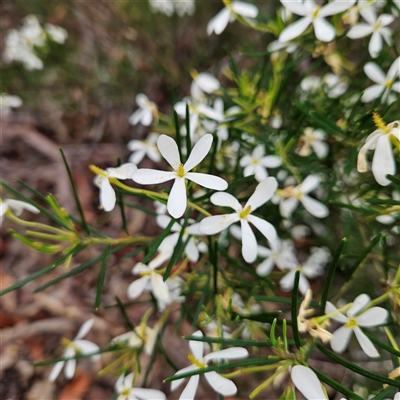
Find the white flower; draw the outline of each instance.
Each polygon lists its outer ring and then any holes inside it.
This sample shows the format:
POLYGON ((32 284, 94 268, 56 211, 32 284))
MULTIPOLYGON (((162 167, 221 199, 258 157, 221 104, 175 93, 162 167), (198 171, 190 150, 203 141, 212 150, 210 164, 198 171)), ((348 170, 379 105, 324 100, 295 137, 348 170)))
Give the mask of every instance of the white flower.
POLYGON ((365 294, 361 294, 356 298, 351 306, 346 313, 346 316, 340 313, 336 313, 337 310, 335 306, 329 302, 327 303, 326 312, 328 314, 335 312, 331 319, 345 324, 340 328, 333 332, 333 337, 330 342, 332 349, 337 353, 342 353, 347 349, 353 330, 362 349, 369 357, 374 358, 379 357, 379 354, 375 347, 370 340, 362 331, 359 327, 373 327, 381 325, 385 323, 389 314, 387 310, 381 307, 373 307, 366 310, 365 309, 371 300, 369 296, 365 294))
MULTIPOLYGON (((187 243, 184 250, 189 260, 193 262, 197 262, 199 258, 199 252, 204 251, 204 247, 199 245, 192 236, 203 236, 205 235, 199 229, 200 223, 195 223, 186 227, 184 232, 182 236, 182 243, 187 243), (188 241, 188 236, 191 236, 189 239, 188 241)), ((164 239, 160 245, 161 247, 166 245, 174 248, 177 244, 181 230, 182 230, 182 225, 175 221, 171 228, 171 232, 175 232, 173 234, 168 236, 164 239)), ((159 215, 156 219, 157 224, 161 227, 165 229, 171 221, 170 217, 166 215, 159 215)))
POLYGON ((172 138, 165 135, 161 135, 156 143, 161 154, 167 161, 173 169, 173 171, 163 171, 147 169, 139 169, 133 173, 132 179, 137 183, 142 184, 156 184, 175 180, 168 198, 167 207, 168 211, 173 218, 180 218, 184 213, 187 206, 186 179, 190 180, 199 185, 214 190, 225 190, 228 185, 226 181, 216 176, 208 174, 189 172, 194 168, 206 157, 212 145, 213 137, 210 133, 200 139, 193 148, 185 164, 181 163, 177 144, 172 138))
POLYGON ((143 388, 137 388, 133 387, 134 374, 132 373, 126 376, 122 375, 119 377, 115 385, 115 389, 118 394, 117 400, 136 400, 140 399, 155 400, 165 400, 166 398, 165 394, 159 390, 143 388))
POLYGON ((167 306, 173 303, 182 303, 186 301, 186 297, 181 295, 184 284, 184 280, 178 276, 174 276, 168 278, 166 282, 169 292, 170 298, 167 302, 160 299, 158 301, 158 309, 160 312, 164 311, 167 306))
POLYGON ((283 291, 290 291, 293 289, 296 271, 300 270, 299 285, 299 290, 304 296, 309 288, 310 290, 310 285, 307 278, 311 278, 312 279, 320 275, 321 275, 323 268, 330 258, 330 254, 328 250, 324 248, 320 248, 312 247, 310 252, 312 253, 303 265, 299 265, 299 262, 296 266, 290 265, 283 268, 291 270, 281 279, 279 283, 283 291))
POLYGON ((146 95, 141 93, 136 96, 136 102, 139 107, 129 118, 129 123, 133 125, 140 123, 145 126, 149 126, 153 121, 153 117, 157 118, 158 115, 157 106, 155 103, 150 101, 146 95))
POLYGON ((146 154, 152 161, 157 162, 161 161, 160 154, 156 145, 159 135, 158 133, 152 132, 147 136, 146 140, 132 140, 128 142, 127 146, 129 150, 133 151, 129 158, 129 162, 133 163, 137 165, 142 161, 146 154))
POLYGON ((132 163, 127 163, 115 168, 108 168, 104 171, 97 167, 92 165, 90 167, 93 172, 97 174, 93 182, 100 190, 100 203, 103 210, 107 212, 113 210, 115 206, 116 200, 116 195, 114 190, 109 180, 110 178, 114 178, 122 180, 128 179, 132 178, 132 175, 137 169, 136 165, 132 163))
POLYGON ((205 100, 204 93, 211 94, 220 88, 220 83, 216 77, 211 74, 206 72, 200 73, 192 69, 191 74, 193 79, 190 88, 191 96, 197 101, 203 102, 205 100))
POLYGON ((249 222, 255 226, 267 239, 271 243, 276 240, 276 230, 270 223, 256 216, 252 215, 254 211, 268 201, 274 193, 277 187, 277 182, 275 178, 269 177, 260 182, 252 195, 243 208, 236 198, 230 194, 226 193, 216 193, 211 196, 210 200, 214 205, 232 208, 236 211, 231 214, 213 216, 204 218, 200 223, 200 231, 208 235, 212 235, 220 232, 227 228, 234 223, 240 221, 241 225, 242 243, 242 254, 245 261, 250 263, 256 260, 257 254, 257 240, 249 224, 249 222))
POLYGON ((338 14, 350 8, 357 0, 349 0, 343 1, 339 0, 335 0, 322 6, 317 5, 314 0, 286 0, 281 0, 281 4, 294 14, 304 17, 285 28, 281 33, 279 37, 279 42, 287 42, 301 35, 308 27, 312 23, 314 27, 315 35, 317 39, 326 42, 330 42, 336 36, 336 32, 333 26, 324 19, 325 17, 338 14))
POLYGON ((300 138, 300 140, 303 144, 299 151, 299 156, 309 156, 311 153, 311 148, 315 152, 317 156, 321 159, 326 157, 329 151, 329 147, 326 142, 323 141, 326 139, 326 134, 323 130, 319 129, 315 129, 308 127, 304 129, 304 134, 300 138))
POLYGON ((5 93, 4 93, 0 95, 0 116, 3 115, 8 115, 10 112, 11 108, 16 108, 21 106, 22 105, 22 101, 20 97, 13 95, 9 95, 5 93))
POLYGON ((383 14, 377 17, 374 7, 372 5, 365 7, 367 5, 371 3, 367 0, 359 2, 360 13, 367 23, 359 23, 352 27, 347 34, 348 37, 352 39, 357 39, 372 34, 369 44, 369 52, 372 58, 376 58, 379 54, 381 52, 383 43, 382 39, 384 39, 389 46, 392 44, 391 33, 392 35, 391 29, 386 27, 393 22, 395 16, 388 14, 383 14))
POLYGON ((321 400, 328 399, 327 393, 321 384, 317 376, 314 371, 307 367, 302 365, 294 365, 291 370, 291 379, 293 383, 296 387, 302 394, 307 400, 321 400))
POLYGON ((173 2, 175 9, 176 13, 181 17, 185 15, 185 14, 192 15, 194 14, 195 10, 195 0, 173 0, 173 2))
POLYGON ((240 166, 244 168, 244 177, 255 174, 255 179, 259 182, 263 180, 268 176, 268 172, 266 168, 275 168, 279 167, 283 163, 280 157, 275 155, 265 156, 265 152, 264 145, 260 144, 253 149, 252 155, 247 154, 241 158, 240 162, 240 166))
POLYGON ((114 338, 111 342, 119 344, 118 343, 122 342, 127 344, 127 346, 134 349, 143 347, 144 350, 147 355, 151 355, 153 352, 157 337, 158 333, 158 328, 151 328, 143 323, 135 327, 133 331, 129 331, 114 338))
POLYGON ((217 14, 208 22, 207 29, 207 34, 210 35, 214 32, 217 35, 221 34, 225 29, 229 22, 233 22, 236 18, 236 14, 241 16, 245 18, 256 18, 258 14, 258 9, 255 5, 239 1, 234 0, 217 14))
POLYGON ((329 98, 337 98, 339 97, 346 92, 348 88, 348 84, 345 78, 344 78, 332 73, 328 73, 323 76, 322 81, 323 86, 324 90, 329 98))
POLYGON ((24 209, 36 214, 40 212, 36 207, 26 202, 18 200, 10 199, 4 199, 4 200, 0 198, 0 226, 2 222, 5 214, 9 211, 16 215, 16 216, 20 216, 22 213, 24 209))
MULTIPOLYGON (((63 354, 63 358, 69 358, 79 354, 88 354, 96 352, 101 349, 95 344, 87 340, 83 340, 82 338, 87 335, 93 324, 95 320, 90 319, 82 325, 73 341, 69 341, 67 338, 63 340, 66 348, 63 354)), ((72 379, 74 375, 75 371, 76 363, 76 359, 75 358, 65 361, 61 361, 56 363, 53 368, 48 379, 53 382, 58 376, 65 363, 65 368, 64 372, 67 379, 72 379)), ((100 354, 91 357, 94 362, 100 359, 100 354)))
POLYGON ((400 141, 400 121, 395 121, 387 125, 382 120, 377 113, 374 113, 373 119, 378 129, 376 130, 368 136, 365 143, 359 151, 357 165, 357 170, 362 173, 367 172, 367 165, 366 154, 368 150, 375 150, 372 163, 372 171, 375 178, 378 183, 383 186, 388 186, 391 182, 386 177, 387 174, 395 175, 396 170, 396 166, 392 150, 391 137, 396 138, 394 139, 400 141))
POLYGON ((172 16, 172 15, 174 11, 174 5, 172 1, 173 0, 149 0, 150 7, 153 12, 160 12, 168 16, 172 16))
MULTIPOLYGON (((248 357, 248 352, 245 348, 235 347, 213 352, 204 356, 204 342, 196 341, 189 341, 189 345, 191 352, 188 357, 193 364, 178 371, 175 375, 207 367, 207 363, 212 360, 231 359, 239 359, 248 357)), ((230 380, 221 376, 221 375, 214 371, 204 373, 205 378, 214 390, 224 396, 231 396, 237 393, 237 389, 234 383, 230 380)), ((179 399, 182 400, 193 400, 198 386, 200 375, 192 375, 186 387, 183 391, 179 399)), ((171 390, 174 391, 186 380, 183 378, 171 381, 171 390)), ((192 336, 203 337, 202 331, 196 331, 192 336)))
POLYGON ((389 104, 396 100, 396 95, 390 92, 393 91, 400 93, 400 81, 395 82, 395 79, 399 77, 400 71, 400 57, 398 57, 391 66, 386 76, 385 75, 380 67, 375 62, 369 62, 363 67, 366 74, 375 84, 365 89, 361 99, 364 103, 370 102, 379 97, 382 96, 381 102, 389 104))
POLYGON ((138 262, 132 269, 132 274, 141 276, 141 278, 136 280, 129 285, 127 291, 128 297, 131 299, 136 299, 145 291, 151 291, 155 298, 160 302, 168 304, 172 303, 170 292, 167 283, 163 281, 163 276, 155 269, 163 264, 166 260, 170 259, 173 252, 173 248, 167 247, 159 248, 160 251, 158 255, 147 265, 138 262))
POLYGON ((277 193, 281 197, 280 206, 280 212, 283 217, 289 218, 297 206, 300 201, 309 213, 318 218, 325 218, 329 213, 328 208, 320 202, 308 196, 308 193, 314 190, 320 183, 320 178, 315 175, 309 175, 301 184, 295 187, 293 186, 289 186, 282 190, 278 190, 277 193))
POLYGON ((277 238, 275 241, 271 242, 271 250, 263 246, 258 245, 258 255, 262 257, 266 257, 265 260, 258 265, 256 270, 257 274, 261 276, 265 276, 269 274, 272 270, 275 264, 279 269, 290 269, 294 268, 298 266, 298 262, 295 253, 293 242, 290 240, 284 240, 282 241, 277 238))
POLYGON ((53 24, 48 23, 46 24, 45 25, 45 29, 48 34, 51 38, 54 41, 60 44, 64 43, 68 36, 68 35, 67 31, 63 28, 62 27, 53 25, 53 24))

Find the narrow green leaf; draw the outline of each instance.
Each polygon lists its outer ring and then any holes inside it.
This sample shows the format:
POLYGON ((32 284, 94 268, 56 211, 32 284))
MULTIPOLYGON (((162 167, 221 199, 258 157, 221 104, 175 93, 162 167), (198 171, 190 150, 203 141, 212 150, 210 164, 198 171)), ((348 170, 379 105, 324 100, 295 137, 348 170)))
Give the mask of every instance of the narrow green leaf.
POLYGON ((329 200, 329 203, 335 205, 339 207, 348 209, 354 211, 358 212, 363 215, 371 215, 376 214, 376 211, 370 210, 363 208, 354 206, 350 204, 348 204, 334 200, 329 200))
POLYGON ((368 203, 373 204, 394 205, 400 205, 400 201, 396 200, 389 199, 371 198, 367 199, 363 199, 368 203))
POLYGON ((198 318, 205 302, 205 300, 209 293, 210 285, 210 276, 208 273, 207 280, 207 281, 205 285, 202 289, 202 293, 200 299, 196 308, 195 314, 193 318, 193 325, 197 325, 198 323, 198 318))
MULTIPOLYGON (((273 302, 287 304, 292 304, 292 299, 290 298, 271 296, 255 295, 252 297, 256 300, 261 301, 273 302)), ((320 306, 320 302, 316 301, 311 301, 310 304, 314 307, 318 307, 320 306)), ((297 302, 300 302, 304 300, 299 298, 297 302)))
POLYGON ((374 373, 361 367, 350 362, 344 359, 317 342, 316 341, 315 345, 318 349, 332 360, 342 365, 348 369, 358 374, 366 377, 373 380, 390 385, 395 387, 400 388, 400 381, 396 381, 392 379, 374 373))
MULTIPOLYGON (((179 119, 177 112, 174 109, 174 118, 176 137, 176 141, 178 148, 180 158, 181 162, 183 160, 182 155, 182 141, 180 128, 179 119)), ((191 149, 187 149, 187 152, 191 151, 189 150, 191 149)))
MULTIPOLYGON (((232 339, 224 338, 205 337, 193 336, 184 336, 183 338, 186 340, 197 341, 209 343, 215 343, 227 345, 232 346, 240 346, 269 347, 273 345, 272 340, 263 341, 257 340, 232 339)), ((294 340, 288 340, 288 344, 293 345, 295 344, 294 340)))
POLYGON ((186 118, 185 120, 186 126, 186 146, 187 152, 186 150, 187 155, 187 159, 188 158, 192 148, 190 132, 190 119, 189 106, 187 102, 185 112, 187 113, 185 114, 186 118))
POLYGON ((155 216, 159 215, 154 211, 149 209, 143 206, 131 203, 125 202, 123 202, 124 206, 135 209, 139 210, 149 215, 155 216))
MULTIPOLYGON (((46 196, 36 190, 26 183, 18 179, 17 178, 16 182, 25 188, 29 190, 32 194, 45 203, 49 204, 48 203, 48 200, 46 196)), ((34 203, 33 205, 35 205, 34 203)))
POLYGON ((340 242, 334 254, 328 273, 327 277, 325 281, 323 290, 321 298, 320 315, 324 315, 325 313, 325 309, 328 296, 329 292, 333 279, 337 266, 338 265, 340 256, 343 250, 344 246, 347 242, 347 238, 343 238, 340 242))
POLYGON ((310 366, 308 367, 313 370, 319 379, 323 382, 327 384, 334 389, 338 391, 344 395, 350 400, 364 400, 359 396, 357 395, 353 392, 345 387, 326 375, 322 373, 318 370, 310 366))
POLYGON ((298 294, 299 286, 300 272, 298 269, 295 274, 295 278, 294 283, 292 294, 291 315, 292 323, 292 330, 295 343, 297 348, 300 349, 301 345, 301 340, 299 335, 298 324, 297 326, 298 304, 298 294))
POLYGON ((390 386, 385 389, 384 389, 379 393, 375 396, 370 399, 371 400, 383 400, 387 398, 394 390, 392 386, 391 388, 390 386))
POLYGON ((130 320, 126 312, 125 308, 123 304, 118 296, 115 296, 116 301, 118 305, 118 307, 124 320, 126 325, 128 326, 131 331, 133 331, 135 328, 131 321, 130 320))
POLYGON ((143 264, 147 264, 158 249, 162 241, 163 241, 170 231, 173 225, 176 221, 176 219, 172 218, 168 225, 163 231, 161 234, 155 241, 148 253, 142 261, 143 264))
POLYGON ((59 246, 57 245, 52 245, 32 240, 26 237, 11 229, 9 231, 13 238, 18 240, 22 243, 38 251, 46 253, 54 253, 59 251, 59 246))
POLYGON ((381 240, 382 234, 378 234, 373 238, 368 246, 365 250, 349 270, 347 277, 347 282, 350 278, 368 255, 379 241, 381 240))
POLYGON ((103 258, 98 279, 98 280, 95 303, 95 310, 98 310, 100 305, 101 300, 101 296, 103 288, 106 270, 107 261, 110 249, 110 245, 108 245, 105 250, 103 254, 103 258))
POLYGON ((90 235, 90 231, 87 224, 83 209, 79 198, 78 195, 75 184, 73 180, 71 171, 62 148, 59 148, 65 167, 66 168, 73 194, 78 211, 80 215, 83 226, 84 229, 87 234, 90 235))
POLYGON ((400 185, 400 180, 399 178, 392 175, 388 175, 390 174, 386 175, 387 179, 389 179, 393 184, 397 186, 398 185, 400 185))
MULTIPOLYGON (((129 233, 127 222, 124 205, 123 199, 123 195, 122 193, 118 193, 117 196, 117 200, 119 207, 121 215, 122 224, 122 228, 127 235, 128 236, 130 236, 129 233)), ((120 157, 118 157, 117 163, 118 167, 121 166, 122 162, 120 157)))

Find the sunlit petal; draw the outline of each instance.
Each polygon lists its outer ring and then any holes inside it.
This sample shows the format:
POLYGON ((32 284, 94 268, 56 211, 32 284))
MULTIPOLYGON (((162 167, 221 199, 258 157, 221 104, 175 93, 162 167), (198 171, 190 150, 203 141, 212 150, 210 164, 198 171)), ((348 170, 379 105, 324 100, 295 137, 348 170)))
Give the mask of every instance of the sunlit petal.
POLYGON ((237 213, 229 214, 215 216, 207 217, 200 221, 200 230, 203 234, 207 235, 211 235, 216 234, 222 231, 227 228, 232 224, 240 219, 237 213))
POLYGON ((180 158, 179 153, 178 147, 174 139, 166 135, 160 135, 157 141, 157 146, 161 154, 174 170, 177 170, 181 162, 180 158))
POLYGON ((232 381, 228 379, 223 377, 214 371, 210 372, 208 372, 204 374, 206 379, 210 385, 216 392, 221 394, 225 396, 231 396, 235 394, 236 394, 237 390, 236 386, 232 381))
POLYGON ((252 212, 265 203, 272 197, 276 190, 278 185, 277 180, 273 177, 268 177, 259 183, 256 188, 254 192, 249 199, 246 204, 244 208, 250 206, 252 212))
POLYGON ((242 255, 246 262, 250 263, 254 262, 257 256, 257 241, 255 236, 249 224, 246 220, 241 219, 242 239, 242 255))
POLYGON ((201 186, 214 190, 223 190, 227 189, 228 185, 228 183, 223 179, 219 177, 212 175, 202 173, 188 172, 185 177, 201 186))
POLYGON ((345 326, 342 326, 333 333, 333 336, 330 341, 330 344, 332 348, 336 353, 340 354, 344 352, 348 346, 349 343, 352 335, 353 329, 346 328, 345 326))
POLYGON ((367 336, 362 332, 360 328, 356 326, 353 330, 361 347, 366 354, 370 357, 373 358, 377 358, 380 356, 379 353, 373 344, 367 336))
POLYGON ((213 141, 213 137, 211 134, 207 134, 201 138, 196 144, 193 148, 188 159, 184 165, 185 172, 188 172, 198 165, 207 155, 209 152, 213 141))
POLYGON ((296 387, 303 395, 307 400, 320 400, 327 399, 327 397, 318 378, 314 372, 309 368, 305 366, 301 365, 295 365, 291 370, 291 379, 293 383, 296 387))

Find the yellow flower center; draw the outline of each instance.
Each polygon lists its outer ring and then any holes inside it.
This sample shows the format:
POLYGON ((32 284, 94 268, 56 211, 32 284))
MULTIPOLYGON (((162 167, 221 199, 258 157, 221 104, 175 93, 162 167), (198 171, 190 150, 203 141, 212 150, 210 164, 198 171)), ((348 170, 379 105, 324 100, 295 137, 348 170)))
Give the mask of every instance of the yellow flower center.
POLYGON ((129 388, 125 388, 121 393, 121 395, 125 396, 126 397, 130 395, 131 390, 129 388))
POLYGON ((316 7, 312 14, 312 16, 311 16, 313 20, 317 18, 321 8, 319 5, 318 7, 316 7))
POLYGON ((390 133, 391 130, 389 128, 377 112, 374 112, 373 115, 373 120, 377 128, 386 134, 390 133))
POLYGON ((392 80, 386 80, 384 84, 386 88, 390 88, 389 89, 393 86, 394 81, 392 80))
POLYGON ((62 338, 61 341, 62 345, 66 347, 71 345, 72 343, 72 341, 66 338, 62 338))
POLYGON ((196 358, 192 353, 189 353, 188 356, 188 358, 192 364, 193 364, 199 368, 204 368, 208 366, 206 364, 202 362, 197 359, 196 358))
POLYGON ((257 159, 253 159, 252 162, 253 165, 258 165, 259 164, 259 160, 257 159))
POLYGON ((374 25, 373 30, 375 31, 380 30, 378 29, 382 26, 382 22, 380 21, 378 22, 374 25))
POLYGON ((246 208, 239 213, 239 217, 242 219, 245 219, 251 212, 251 206, 247 206, 246 208))
POLYGON ((176 172, 177 172, 178 177, 182 177, 181 178, 185 176, 185 172, 183 164, 179 164, 179 166, 176 172))
POLYGON ((195 80, 197 78, 198 74, 198 73, 195 69, 191 69, 190 72, 190 74, 193 80, 195 80))
POLYGON ((89 165, 89 168, 94 174, 99 175, 106 177, 108 177, 108 176, 107 172, 98 167, 94 165, 89 165))
POLYGON ((351 318, 350 318, 348 322, 345 325, 345 327, 350 329, 356 327, 357 325, 357 323, 355 319, 351 318))

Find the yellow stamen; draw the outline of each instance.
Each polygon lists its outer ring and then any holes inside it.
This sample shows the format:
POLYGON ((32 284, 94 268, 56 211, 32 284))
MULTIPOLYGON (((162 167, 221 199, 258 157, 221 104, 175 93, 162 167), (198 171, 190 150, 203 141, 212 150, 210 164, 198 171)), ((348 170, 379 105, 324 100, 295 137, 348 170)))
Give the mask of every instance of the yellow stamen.
POLYGON ((252 162, 253 165, 258 165, 259 164, 259 160, 257 159, 253 159, 252 162))
POLYGON ((374 28, 374 31, 378 30, 382 25, 382 22, 380 21, 375 24, 373 30, 374 28))
POLYGON ((345 325, 346 328, 353 328, 357 326, 357 323, 355 319, 351 318, 350 318, 348 322, 345 325))
POLYGON ((394 81, 392 80, 386 80, 384 85, 386 85, 384 86, 390 89, 393 85, 394 81))
POLYGON ((108 175, 105 171, 98 167, 94 165, 89 165, 89 168, 94 174, 99 175, 106 177, 108 177, 108 175))
POLYGON ((377 128, 386 134, 387 134, 391 131, 377 112, 374 112, 373 115, 373 120, 377 128))
POLYGON ((193 364, 199 368, 205 368, 207 365, 204 363, 203 363, 197 359, 195 357, 192 353, 189 353, 188 356, 188 358, 192 364, 193 364))
POLYGON ((66 338, 62 338, 61 340, 61 344, 66 347, 71 345, 72 343, 72 341, 66 338))
POLYGON ((245 219, 251 212, 251 206, 247 206, 246 208, 239 213, 239 217, 242 219, 245 219))
POLYGON ((179 166, 177 172, 178 177, 183 177, 185 176, 185 172, 183 164, 179 164, 179 166))
POLYGON ((198 74, 198 73, 195 69, 191 69, 190 74, 193 80, 197 78, 198 74))
POLYGON ((127 388, 125 389, 121 392, 121 395, 125 396, 129 396, 131 392, 131 390, 127 388))
POLYGON ((318 17, 319 12, 321 8, 319 5, 313 12, 312 15, 312 19, 314 19, 318 17))
POLYGON ((151 276, 153 272, 156 272, 154 271, 143 271, 138 274, 143 277, 144 276, 151 276))

